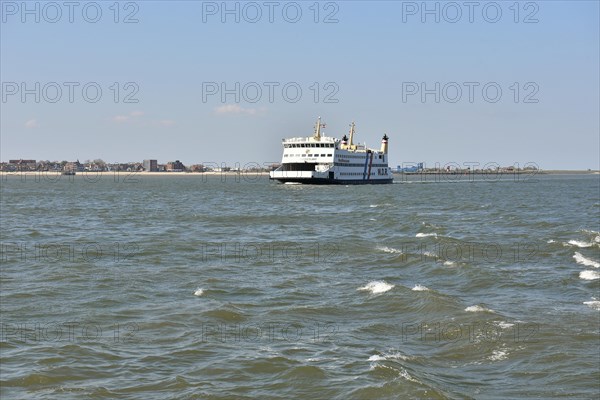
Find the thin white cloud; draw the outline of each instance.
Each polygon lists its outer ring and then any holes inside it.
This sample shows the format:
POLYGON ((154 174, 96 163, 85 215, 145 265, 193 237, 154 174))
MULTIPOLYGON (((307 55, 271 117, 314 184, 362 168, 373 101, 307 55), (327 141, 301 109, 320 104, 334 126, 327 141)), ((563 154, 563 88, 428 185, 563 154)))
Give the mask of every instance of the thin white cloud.
POLYGON ((170 127, 176 125, 176 121, 169 119, 161 119, 161 120, 149 118, 143 111, 136 110, 123 115, 119 115, 113 116, 110 120, 115 123, 122 124, 127 124, 133 127, 170 127))
POLYGON ((263 107, 258 109, 254 108, 246 108, 242 107, 237 104, 228 104, 221 106, 214 109, 214 112, 219 115, 247 115, 254 116, 266 113, 266 108, 263 107))
POLYGON ((125 122, 129 120, 129 117, 127 116, 122 115, 118 115, 114 117, 111 119, 115 122, 125 122))
POLYGON ((25 128, 30 129, 38 128, 40 126, 36 119, 31 119, 25 122, 25 128))
POLYGON ((113 117, 112 120, 113 122, 120 123, 131 121, 144 115, 144 111, 133 111, 126 115, 118 115, 113 117))
POLYGON ((160 120, 158 123, 162 126, 171 126, 175 124, 175 121, 166 119, 164 120, 160 120))

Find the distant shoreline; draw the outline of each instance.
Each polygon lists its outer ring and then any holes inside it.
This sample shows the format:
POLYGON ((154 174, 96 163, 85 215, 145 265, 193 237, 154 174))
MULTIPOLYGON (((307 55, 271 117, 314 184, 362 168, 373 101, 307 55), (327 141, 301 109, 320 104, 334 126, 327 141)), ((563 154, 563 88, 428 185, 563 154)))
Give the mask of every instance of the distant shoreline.
POLYGON ((559 175, 566 174, 600 174, 600 171, 594 170, 589 171, 587 170, 546 170, 544 171, 540 171, 540 173, 545 174, 559 175))
MULTIPOLYGON (((118 175, 123 176, 207 176, 268 176, 268 172, 262 171, 237 171, 217 172, 213 171, 205 172, 152 172, 140 171, 136 172, 124 171, 83 171, 75 174, 89 177, 118 175)), ((468 173, 456 173, 443 171, 437 172, 394 172, 394 175, 512 175, 516 174, 525 175, 599 175, 600 171, 574 170, 543 170, 541 171, 515 171, 493 172, 484 173, 480 172, 468 173)), ((0 176, 59 176, 63 173, 59 171, 16 171, 12 172, 6 171, 0 171, 0 176)))
POLYGON ((470 172, 463 172, 445 171, 431 171, 409 172, 394 172, 395 175, 512 175, 516 174, 525 175, 539 175, 537 174, 546 175, 569 175, 600 174, 600 171, 590 170, 592 171, 584 170, 530 170, 508 171, 494 171, 484 172, 480 171, 470 172))
MULTIPOLYGON (((80 175, 92 177, 95 176, 109 176, 113 175, 130 176, 200 176, 220 176, 225 175, 229 176, 244 175, 263 175, 268 176, 268 172, 262 171, 218 172, 211 171, 205 172, 157 172, 135 171, 84 171, 82 172, 76 172, 76 176, 80 175)), ((6 171, 0 171, 0 176, 8 176, 12 175, 16 176, 20 175, 31 176, 40 175, 53 176, 62 175, 62 171, 16 171, 12 172, 6 171)))

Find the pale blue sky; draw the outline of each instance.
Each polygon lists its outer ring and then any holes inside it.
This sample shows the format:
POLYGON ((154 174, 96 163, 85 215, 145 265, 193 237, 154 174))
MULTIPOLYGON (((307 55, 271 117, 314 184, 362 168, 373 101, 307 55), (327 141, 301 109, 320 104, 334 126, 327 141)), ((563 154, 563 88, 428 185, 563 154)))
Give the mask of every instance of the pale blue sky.
MULTIPOLYGON (((255 16, 255 9, 239 1, 240 23, 230 14, 221 22, 222 2, 176 1, 120 2, 119 24, 114 22, 114 1, 98 2, 102 15, 97 23, 86 22, 81 10, 88 2, 77 2, 71 24, 67 6, 61 6, 62 17, 54 24, 56 10, 39 1, 40 23, 35 22, 36 14, 23 14, 20 2, 2 1, 1 50, 1 159, 24 158, 65 160, 102 158, 106 161, 135 161, 153 157, 162 162, 178 159, 187 164, 206 162, 244 163, 280 161, 282 137, 310 135, 316 116, 323 116, 327 134, 342 137, 353 119, 357 125, 357 139, 377 148, 384 132, 390 136, 391 163, 424 161, 427 165, 473 162, 507 165, 534 163, 545 169, 563 168, 574 169, 599 168, 600 131, 599 122, 599 6, 597 1, 556 1, 520 2, 516 24, 514 2, 479 2, 469 23, 468 8, 458 1, 463 16, 455 23, 448 22, 456 12, 447 2, 427 2, 429 8, 440 8, 440 22, 436 24, 434 15, 421 15, 421 2, 320 2, 319 24, 314 22, 314 2, 275 2, 272 24, 263 1, 256 2, 264 15, 255 24, 246 20, 255 16), (229 94, 223 103, 220 95, 203 95, 203 82, 225 83, 229 88, 257 81, 264 91, 256 104, 229 94), (86 102, 81 93, 82 85, 95 81, 103 91, 97 103, 86 102), (440 103, 435 103, 434 95, 406 94, 411 82, 433 89, 440 82, 440 103), (286 102, 281 89, 288 82, 296 82, 303 91, 297 103, 286 102), (491 82, 503 91, 496 103, 485 101, 481 87, 491 82), (21 98, 21 82, 35 91, 35 82, 40 82, 40 103, 36 103, 34 93, 21 98), (124 96, 135 88, 122 86, 131 81, 140 89, 133 97, 139 103, 124 103, 124 96), (51 83, 44 95, 42 87, 53 81, 62 86, 62 98, 52 104, 55 93, 51 83), (462 97, 452 104, 455 90, 450 84, 444 97, 443 86, 456 81, 462 88, 462 97), (263 82, 278 82, 272 103, 263 82), (65 82, 78 82, 71 104, 65 82), (303 12, 297 24, 286 21, 295 17, 295 3, 303 12), (494 17, 496 3, 503 14, 496 23, 487 22, 494 17), (466 82, 477 82, 471 103, 466 82), (138 23, 122 23, 126 16, 134 11, 138 23), (314 81, 321 85, 318 101, 314 103, 314 81), (335 104, 323 100, 336 87, 335 104), (114 100, 114 81, 121 85, 117 104, 114 100), (322 23, 331 12, 338 23, 322 23), (530 97, 538 103, 524 103, 526 95, 538 91, 530 97), (519 83, 519 95, 515 104, 515 82, 519 83), (524 23, 527 16, 538 23, 524 23)), ((94 18, 94 7, 87 6, 88 19, 94 18)))

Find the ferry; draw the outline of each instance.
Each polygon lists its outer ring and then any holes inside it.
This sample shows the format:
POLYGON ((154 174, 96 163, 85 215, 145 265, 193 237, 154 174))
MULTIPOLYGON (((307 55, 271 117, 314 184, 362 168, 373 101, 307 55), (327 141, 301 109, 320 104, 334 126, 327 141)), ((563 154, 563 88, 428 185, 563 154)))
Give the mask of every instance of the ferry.
POLYGON ((327 136, 321 131, 325 126, 318 117, 313 135, 309 137, 299 137, 283 139, 283 153, 281 166, 270 172, 270 179, 285 183, 330 184, 387 184, 393 182, 392 170, 388 166, 388 136, 384 134, 380 150, 370 149, 364 145, 354 144, 355 125, 353 121, 350 127, 349 138, 345 134, 342 139, 327 136))

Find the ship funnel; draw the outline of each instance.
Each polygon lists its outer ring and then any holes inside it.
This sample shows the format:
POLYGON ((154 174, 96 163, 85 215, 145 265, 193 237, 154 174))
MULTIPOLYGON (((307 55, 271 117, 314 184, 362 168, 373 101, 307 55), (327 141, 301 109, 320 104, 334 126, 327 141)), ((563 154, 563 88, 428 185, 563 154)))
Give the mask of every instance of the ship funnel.
POLYGON ((389 139, 387 135, 385 133, 382 139, 381 150, 382 153, 387 154, 388 152, 388 139, 389 139))

